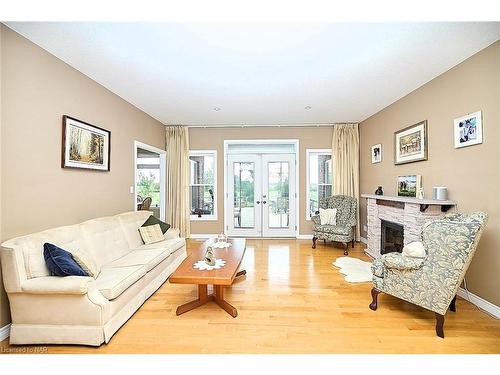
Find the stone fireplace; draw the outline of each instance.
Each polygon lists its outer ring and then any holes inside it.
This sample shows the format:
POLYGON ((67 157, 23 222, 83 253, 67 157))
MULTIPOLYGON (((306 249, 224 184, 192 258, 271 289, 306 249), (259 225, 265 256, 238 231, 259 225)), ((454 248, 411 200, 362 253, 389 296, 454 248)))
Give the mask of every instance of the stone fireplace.
POLYGON ((396 251, 400 252, 403 246, 411 242, 420 240, 421 231, 426 221, 440 217, 453 206, 455 206, 455 202, 451 201, 443 201, 402 197, 383 196, 362 194, 362 197, 367 199, 367 247, 366 252, 373 257, 379 257, 383 254, 389 252, 396 251))

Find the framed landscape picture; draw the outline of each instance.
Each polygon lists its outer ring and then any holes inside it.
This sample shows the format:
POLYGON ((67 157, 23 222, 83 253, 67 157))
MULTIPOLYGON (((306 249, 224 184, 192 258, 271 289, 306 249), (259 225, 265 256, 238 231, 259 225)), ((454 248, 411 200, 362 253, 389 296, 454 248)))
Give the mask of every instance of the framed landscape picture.
POLYGON ((483 112, 479 111, 474 113, 458 118, 454 120, 454 140, 455 148, 459 148, 474 145, 480 144, 483 142, 482 125, 482 113, 483 112))
POLYGON ((395 144, 395 165, 414 162, 418 161, 427 160, 427 121, 423 121, 416 124, 395 132, 394 140, 395 144))
POLYGON ((397 187, 397 195, 407 197, 416 197, 418 192, 421 187, 421 175, 406 175, 404 176, 398 176, 397 187))
POLYGON ((380 144, 376 144, 371 147, 371 152, 372 164, 374 163, 378 163, 382 161, 382 145, 380 144))
POLYGON ((108 171, 110 170, 110 131, 98 127, 74 118, 64 115, 62 127, 62 159, 61 168, 75 168, 108 171))

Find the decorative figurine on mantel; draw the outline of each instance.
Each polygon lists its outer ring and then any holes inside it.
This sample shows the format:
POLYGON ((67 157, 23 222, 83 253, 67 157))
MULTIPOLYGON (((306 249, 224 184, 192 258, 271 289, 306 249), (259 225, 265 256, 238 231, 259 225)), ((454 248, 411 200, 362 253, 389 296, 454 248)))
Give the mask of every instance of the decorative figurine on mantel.
POLYGON ((382 186, 378 186, 378 187, 375 192, 375 195, 383 195, 383 193, 382 186))
POLYGON ((214 266, 216 264, 215 260, 215 256, 214 256, 212 247, 209 246, 206 251, 204 260, 206 264, 210 266, 214 266))

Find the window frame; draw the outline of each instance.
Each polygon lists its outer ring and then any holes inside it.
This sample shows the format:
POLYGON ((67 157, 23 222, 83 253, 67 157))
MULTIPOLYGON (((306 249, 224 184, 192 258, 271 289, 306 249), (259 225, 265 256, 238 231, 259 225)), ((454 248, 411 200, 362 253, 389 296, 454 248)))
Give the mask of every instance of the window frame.
MULTIPOLYGON (((198 217, 198 215, 194 215, 190 214, 190 221, 217 221, 218 219, 217 208, 218 202, 217 171, 217 150, 189 150, 189 158, 192 156, 212 156, 214 159, 214 181, 213 185, 214 193, 214 213, 211 215, 202 215, 202 217, 198 217)), ((191 186, 211 186, 206 184, 192 184, 191 167, 189 169, 190 173, 189 178, 189 196, 191 193, 191 186)), ((191 203, 189 208, 191 212, 191 203)))
POLYGON ((328 155, 332 157, 332 184, 320 184, 324 186, 328 185, 332 186, 332 192, 333 190, 333 157, 331 149, 306 149, 306 202, 305 211, 306 221, 312 221, 309 210, 310 204, 309 205, 310 193, 310 172, 311 168, 310 163, 310 156, 314 154, 319 155, 328 155))

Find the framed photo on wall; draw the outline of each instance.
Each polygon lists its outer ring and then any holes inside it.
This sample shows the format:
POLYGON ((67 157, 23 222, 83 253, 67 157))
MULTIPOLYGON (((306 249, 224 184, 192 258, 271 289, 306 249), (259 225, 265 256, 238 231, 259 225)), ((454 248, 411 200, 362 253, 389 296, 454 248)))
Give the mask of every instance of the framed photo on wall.
POLYGON ((372 164, 376 163, 380 163, 382 160, 382 145, 380 144, 376 144, 371 147, 371 152, 372 164))
POLYGON ((471 114, 458 118, 454 120, 454 140, 455 148, 459 148, 469 146, 480 144, 483 142, 482 125, 482 111, 478 111, 471 114))
POLYGON ((417 194, 421 187, 421 175, 407 175, 403 176, 398 176, 397 186, 397 190, 398 196, 411 197, 417 197, 417 194))
POLYGON ((110 131, 100 128, 96 126, 68 116, 64 114, 62 128, 62 149, 61 168, 75 168, 108 171, 110 170, 110 131))
POLYGON ((395 132, 394 140, 395 144, 395 165, 427 160, 427 121, 425 120, 418 123, 395 132))

